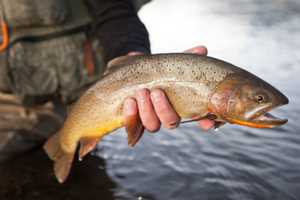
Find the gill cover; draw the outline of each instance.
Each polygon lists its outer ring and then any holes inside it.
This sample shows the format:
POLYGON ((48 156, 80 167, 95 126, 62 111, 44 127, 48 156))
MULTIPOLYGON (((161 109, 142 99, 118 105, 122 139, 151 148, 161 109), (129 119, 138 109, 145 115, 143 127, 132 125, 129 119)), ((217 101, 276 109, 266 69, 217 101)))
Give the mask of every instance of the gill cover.
POLYGON ((261 79, 246 71, 241 71, 243 72, 233 73, 228 75, 216 88, 213 94, 210 96, 209 109, 214 113, 224 120, 236 124, 257 128, 270 128, 281 125, 287 122, 287 120, 277 118, 267 112, 274 108, 288 103, 288 98, 275 88, 261 79))

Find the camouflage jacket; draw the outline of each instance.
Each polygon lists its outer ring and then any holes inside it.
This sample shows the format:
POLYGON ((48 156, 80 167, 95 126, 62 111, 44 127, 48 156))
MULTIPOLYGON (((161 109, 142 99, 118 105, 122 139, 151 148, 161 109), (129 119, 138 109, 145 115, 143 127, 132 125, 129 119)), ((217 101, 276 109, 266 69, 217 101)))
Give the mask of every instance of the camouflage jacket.
MULTIPOLYGON (((136 11, 146 2, 137 0, 134 4, 129 0, 7 0, 0 0, 0 20, 4 20, 9 26, 10 39, 8 48, 0 54, 0 162, 8 159, 27 151, 40 144, 48 137, 61 127, 66 111, 66 104, 70 103, 78 97, 82 89, 100 78, 108 60, 114 57, 122 55, 129 51, 149 51, 149 44, 147 31, 136 15, 136 11), (92 74, 87 66, 92 58, 94 66, 92 74), (59 97, 59 101, 49 101, 53 96, 59 97), (34 106, 44 100, 48 103, 42 105, 34 106), (86 51, 92 52, 92 56, 86 56, 86 51), (24 103, 30 104, 24 107, 24 103)), ((0 29, 0 44, 2 34, 0 29)))
MULTIPOLYGON (((130 48, 124 48, 126 43, 130 43, 126 35, 137 31, 125 30, 121 33, 116 32, 124 23, 126 28, 131 24, 136 24, 131 29, 136 28, 138 33, 141 29, 144 35, 148 37, 145 27, 141 26, 142 23, 136 20, 132 23, 132 17, 138 19, 136 12, 147 0, 137 0, 133 3, 129 0, 43 0, 43 4, 40 0, 0 0, 0 19, 5 21, 9 25, 10 35, 9 46, 6 51, 0 53, 0 91, 9 91, 23 98, 26 103, 31 104, 53 96, 58 96, 65 102, 69 102, 75 100, 80 93, 81 89, 99 79, 105 68, 106 62, 113 57, 126 53, 130 48), (113 4, 125 4, 119 6, 129 5, 127 10, 119 8, 113 4), (107 10, 113 7, 117 8, 106 16, 107 10), (87 65, 93 65, 92 73, 90 73, 87 65), (133 12, 131 8, 129 4, 131 4, 137 9, 133 12), (122 21, 125 16, 129 16, 127 21, 122 21), (114 19, 119 17, 119 22, 114 19), (109 21, 117 21, 113 23, 109 23, 109 21)), ((149 42, 145 40, 145 44, 142 51, 149 51, 149 42)))

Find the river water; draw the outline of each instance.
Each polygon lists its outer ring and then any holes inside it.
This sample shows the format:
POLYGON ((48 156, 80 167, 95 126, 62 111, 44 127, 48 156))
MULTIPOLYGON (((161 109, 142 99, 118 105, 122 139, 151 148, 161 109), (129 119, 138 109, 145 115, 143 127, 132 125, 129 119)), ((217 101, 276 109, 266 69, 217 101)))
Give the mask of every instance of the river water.
POLYGON ((135 148, 128 148, 125 133, 122 129, 106 137, 99 145, 93 156, 76 165, 70 178, 65 185, 58 185, 51 174, 51 164, 42 152, 34 152, 1 168, 1 178, 6 177, 8 190, 3 193, 3 199, 48 199, 65 199, 75 200, 88 199, 121 200, 126 199, 149 200, 222 200, 226 199, 239 200, 265 199, 292 200, 300 199, 300 125, 299 120, 300 102, 300 1, 296 0, 228 0, 224 1, 212 0, 155 0, 142 8, 139 14, 150 32, 153 53, 168 52, 179 52, 199 44, 204 44, 208 47, 210 56, 221 58, 242 67, 259 76, 279 89, 290 98, 290 105, 275 109, 274 114, 289 119, 289 123, 279 128, 264 130, 227 125, 216 131, 204 132, 194 124, 188 124, 171 131, 163 129, 158 134, 146 134, 135 148))
POLYGON ((294 0, 246 0, 242 1, 230 0, 223 1, 213 0, 155 0, 141 10, 140 15, 149 30, 152 43, 152 49, 154 53, 167 52, 179 52, 199 44, 204 44, 208 47, 209 55, 229 61, 258 75, 278 88, 290 98, 290 105, 277 109, 274 113, 289 119, 289 123, 283 127, 269 130, 261 130, 227 125, 216 132, 212 131, 205 133, 194 125, 183 126, 175 131, 164 130, 154 135, 147 134, 135 149, 127 149, 124 131, 110 136, 99 146, 102 150, 97 154, 107 160, 107 171, 110 177, 119 184, 122 197, 122 191, 137 198, 140 196, 146 199, 187 199, 191 200, 208 199, 300 199, 300 128, 299 119, 300 105, 299 101, 300 95, 300 1, 294 0))

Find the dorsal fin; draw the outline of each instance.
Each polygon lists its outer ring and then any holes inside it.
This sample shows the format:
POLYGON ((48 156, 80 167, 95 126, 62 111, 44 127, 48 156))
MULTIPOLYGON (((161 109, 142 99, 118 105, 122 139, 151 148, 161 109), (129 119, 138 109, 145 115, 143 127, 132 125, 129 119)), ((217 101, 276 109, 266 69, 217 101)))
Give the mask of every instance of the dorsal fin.
POLYGON ((137 57, 140 57, 140 55, 136 55, 132 56, 121 56, 116 58, 112 60, 107 64, 107 68, 103 75, 106 75, 112 72, 117 70, 122 67, 131 63, 136 60, 137 57))

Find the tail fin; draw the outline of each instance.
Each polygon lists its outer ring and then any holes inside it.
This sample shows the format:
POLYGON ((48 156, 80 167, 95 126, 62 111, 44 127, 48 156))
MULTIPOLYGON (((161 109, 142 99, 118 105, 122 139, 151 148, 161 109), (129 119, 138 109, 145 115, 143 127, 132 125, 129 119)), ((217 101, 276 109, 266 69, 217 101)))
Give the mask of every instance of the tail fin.
POLYGON ((59 140, 59 134, 56 134, 51 137, 50 137, 46 143, 45 142, 44 148, 50 159, 54 160, 54 169, 55 175, 59 182, 62 183, 66 180, 70 172, 71 167, 74 157, 75 152, 69 153, 64 152, 60 145, 59 140))

